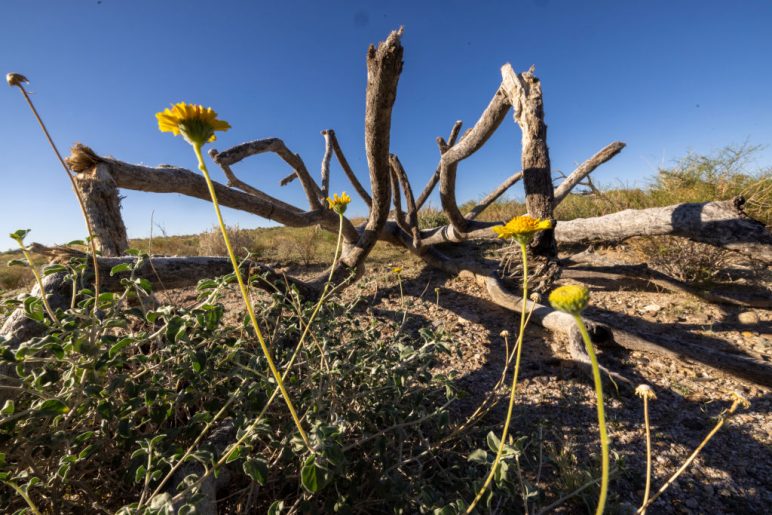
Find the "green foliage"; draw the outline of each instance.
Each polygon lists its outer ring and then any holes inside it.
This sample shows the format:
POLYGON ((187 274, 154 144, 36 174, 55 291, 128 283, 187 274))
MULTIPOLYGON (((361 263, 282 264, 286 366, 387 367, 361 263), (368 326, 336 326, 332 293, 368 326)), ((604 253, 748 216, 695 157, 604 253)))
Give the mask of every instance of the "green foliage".
MULTIPOLYGON (((168 484, 152 502, 148 496, 226 404, 221 420, 232 423, 243 443, 220 454, 203 438, 187 459, 201 463, 213 473, 220 458, 234 478, 233 492, 253 481, 262 487, 253 507, 260 512, 297 504, 315 512, 354 511, 376 500, 376 507, 402 506, 406 512, 426 511, 452 502, 469 487, 471 470, 462 455, 439 453, 439 464, 428 458, 414 460, 430 443, 448 434, 448 378, 433 372, 438 354, 450 351, 445 335, 423 328, 416 339, 400 335, 387 323, 347 315, 358 307, 330 301, 323 307, 307 344, 285 382, 303 414, 316 453, 310 454, 300 443, 283 403, 266 404, 276 385, 247 325, 226 326, 218 296, 234 279, 229 276, 200 283, 201 302, 192 308, 161 306, 146 310, 138 300, 147 287, 122 266, 112 272, 123 277, 124 292, 102 298, 99 319, 91 316, 89 292, 81 292, 73 309, 61 311, 60 326, 50 326, 44 335, 28 340, 14 350, 0 344, 1 359, 18 373, 16 398, 4 404, 0 416, 0 446, 5 454, 0 470, 7 481, 25 485, 38 508, 47 513, 87 510, 96 503, 110 510, 130 509, 143 497, 147 506, 165 506, 176 494, 168 484), (463 468, 441 480, 405 476, 405 471, 419 466, 429 470, 448 465, 463 468)), ((294 295, 276 294, 256 304, 262 325, 273 338, 271 346, 280 369, 287 363, 313 306, 294 295)), ((6 486, 0 485, 0 511, 12 512, 25 506, 23 499, 6 486)), ((198 481, 194 475, 183 482, 194 492, 198 481)), ((30 314, 41 312, 31 304, 30 314)))

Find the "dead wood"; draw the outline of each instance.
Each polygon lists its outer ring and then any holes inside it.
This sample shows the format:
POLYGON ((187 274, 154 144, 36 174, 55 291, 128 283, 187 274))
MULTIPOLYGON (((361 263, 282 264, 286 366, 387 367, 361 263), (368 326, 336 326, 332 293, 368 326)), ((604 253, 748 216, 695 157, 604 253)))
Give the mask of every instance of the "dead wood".
MULTIPOLYGON (((332 130, 324 130, 325 143, 320 186, 311 177, 301 157, 276 138, 251 141, 211 155, 228 178, 228 185, 214 184, 221 204, 293 227, 319 226, 337 233, 339 217, 322 203, 329 192, 331 158, 334 153, 351 183, 370 208, 366 222, 356 228, 348 218, 343 219, 344 250, 333 280, 338 283, 360 277, 368 254, 378 240, 394 243, 421 257, 429 265, 453 274, 463 273, 483 285, 494 302, 514 311, 520 310, 520 299, 509 292, 493 267, 480 267, 467 259, 449 258, 438 250, 436 245, 451 243, 466 251, 465 240, 486 240, 496 238, 489 228, 501 222, 480 222, 475 219, 520 178, 524 179, 527 211, 533 216, 552 219, 554 207, 596 168, 618 154, 625 145, 619 142, 610 144, 574 170, 555 191, 553 187, 541 84, 532 71, 517 74, 509 64, 501 68, 501 83, 476 124, 459 139, 461 121, 455 123, 447 141, 437 138, 441 158, 436 170, 416 200, 402 162, 390 150, 391 115, 402 69, 401 28, 367 53, 367 83, 365 113, 365 147, 371 191, 367 193, 349 165, 332 130), (503 121, 511 106, 521 133, 521 171, 512 175, 464 216, 457 205, 456 179, 459 163, 481 149, 503 121), (245 158, 266 152, 276 152, 293 170, 283 183, 298 179, 306 194, 308 210, 300 209, 271 196, 239 179, 231 167, 245 158), (447 226, 420 230, 417 216, 438 183, 442 208, 450 222, 447 226), (388 220, 390 205, 394 204, 395 220, 388 220)), ((530 250, 548 265, 556 263, 557 243, 581 243, 593 241, 617 241, 640 235, 675 235, 743 252, 769 264, 772 260, 772 238, 762 225, 744 216, 741 198, 734 201, 685 204, 642 210, 629 210, 602 217, 559 222, 554 231, 540 232, 530 250)), ((150 168, 101 157, 84 147, 74 150, 70 165, 78 173, 95 175, 117 195, 117 188, 179 193, 209 201, 206 185, 200 174, 174 167, 150 168)), ((769 384, 769 370, 755 358, 716 351, 701 353, 694 344, 656 344, 618 327, 589 320, 597 343, 615 341, 622 347, 650 352, 676 359, 699 361, 761 384, 769 384)), ((141 272, 152 281, 154 273, 167 287, 229 272, 225 258, 179 258, 176 262, 154 257, 155 270, 141 272)), ((545 306, 531 303, 536 323, 566 336, 569 351, 576 362, 589 371, 589 361, 572 319, 545 306)), ((309 283, 278 276, 273 279, 298 288, 303 295, 314 297, 327 279, 326 271, 309 283)), ((647 280, 658 281, 671 289, 686 288, 681 284, 648 274, 647 280)))
MULTIPOLYGON (((430 178, 416 203, 418 211, 421 209, 439 180, 441 169, 441 161, 436 168, 434 173, 430 178)), ((459 120, 453 126, 447 142, 441 137, 437 137, 436 141, 439 148, 441 156, 449 148, 455 144, 463 122, 459 120)))
POLYGON ((369 208, 372 204, 372 200, 370 196, 356 176, 344 154, 343 153, 335 133, 332 129, 328 129, 326 132, 332 146, 332 148, 341 167, 353 186, 360 196, 365 202, 369 208))
MULTIPOLYGON (((515 120, 521 129, 521 163, 524 176, 524 185, 526 193, 526 207, 529 215, 543 219, 553 219, 554 193, 551 175, 551 166, 547 141, 547 126, 544 120, 543 100, 540 80, 534 76, 534 67, 523 73, 516 73, 510 64, 506 64, 501 68, 502 88, 513 107, 515 120)), ((552 260, 558 255, 553 229, 537 233, 530 246, 535 256, 552 260)))
POLYGON ((624 148, 625 144, 621 142, 613 142, 605 147, 574 170, 560 185, 554 192, 554 201, 555 205, 559 204, 568 193, 579 183, 599 166, 608 161, 621 152, 624 148))
POLYGON ((76 185, 81 192, 85 203, 86 214, 93 229, 96 246, 101 254, 105 256, 120 256, 128 247, 128 242, 126 230, 120 211, 120 198, 117 186, 109 173, 109 168, 104 163, 100 163, 84 173, 74 175, 76 185))
POLYGON ((768 264, 772 262, 772 236, 761 223, 748 217, 743 210, 745 200, 740 196, 732 200, 726 201, 699 203, 687 203, 664 207, 635 210, 630 209, 599 217, 566 221, 558 223, 555 231, 557 240, 562 243, 585 243, 595 241, 611 242, 624 240, 634 236, 651 236, 664 235, 681 236, 700 242, 736 251, 768 264))

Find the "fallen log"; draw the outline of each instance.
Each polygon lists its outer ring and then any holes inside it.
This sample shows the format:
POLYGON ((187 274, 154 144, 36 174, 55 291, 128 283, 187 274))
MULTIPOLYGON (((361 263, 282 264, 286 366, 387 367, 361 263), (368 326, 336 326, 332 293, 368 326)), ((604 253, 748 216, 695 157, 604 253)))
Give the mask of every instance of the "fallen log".
POLYGON ((651 236, 666 235, 686 237, 692 240, 736 251, 768 264, 772 263, 772 236, 763 224, 747 216, 743 210, 745 199, 737 196, 733 200, 701 203, 685 203, 665 207, 636 210, 630 209, 599 217, 562 221, 557 224, 555 231, 557 242, 565 244, 588 243, 595 241, 611 242, 624 240, 636 236, 651 236))

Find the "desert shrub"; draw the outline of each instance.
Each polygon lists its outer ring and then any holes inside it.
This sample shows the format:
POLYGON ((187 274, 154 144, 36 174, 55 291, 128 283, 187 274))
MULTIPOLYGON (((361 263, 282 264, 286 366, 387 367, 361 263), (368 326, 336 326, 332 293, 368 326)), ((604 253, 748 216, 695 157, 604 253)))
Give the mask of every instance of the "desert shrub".
POLYGON ((290 231, 285 231, 273 239, 273 247, 276 259, 283 262, 295 261, 307 266, 313 264, 328 263, 334 251, 336 235, 323 230, 318 226, 303 228, 295 228, 290 231))
POLYGON ((2 266, 0 269, 0 290, 13 290, 30 286, 34 283, 34 278, 31 272, 27 268, 2 266))
MULTIPOLYGON (((471 462, 462 451, 426 453, 436 441, 450 433, 447 408, 455 395, 448 378, 434 371, 438 355, 449 352, 449 339, 425 327, 415 336, 400 335, 394 323, 348 316, 356 306, 330 301, 324 305, 313 329, 313 341, 304 346, 286 382, 291 395, 302 411, 316 454, 305 449, 282 402, 267 403, 276 386, 247 324, 225 325, 218 297, 234 277, 202 281, 198 287, 202 302, 190 309, 165 305, 147 312, 126 302, 150 288, 147 282, 134 279, 129 267, 121 266, 126 290, 120 294, 103 293, 99 320, 89 316, 92 298, 80 295, 76 309, 57 310, 61 326, 49 326, 45 335, 28 340, 15 350, 0 344, 1 363, 15 369, 14 394, 0 411, 0 510, 10 513, 25 508, 25 501, 9 485, 20 487, 41 512, 134 510, 139 499, 146 501, 157 488, 162 494, 153 505, 162 507, 177 492, 159 483, 215 417, 232 429, 230 447, 219 453, 205 443, 194 445, 188 461, 230 473, 232 493, 222 508, 259 512, 281 505, 315 513, 337 511, 391 512, 396 506, 409 513, 432 511, 469 495, 488 453, 479 450, 471 462), (249 497, 249 485, 260 485, 259 496, 249 497)), ((257 310, 267 334, 277 335, 271 343, 277 364, 284 368, 314 305, 301 302, 296 295, 275 294, 257 302, 257 310)), ((519 491, 505 472, 496 485, 503 500, 519 491)), ((23 303, 31 317, 45 323, 43 312, 34 301, 23 303)), ((194 485, 181 495, 195 493, 196 475, 185 478, 184 485, 194 485)))
MULTIPOLYGON (((251 231, 245 230, 236 225, 227 228, 230 241, 234 251, 238 256, 243 257, 250 253, 259 255, 261 252, 261 248, 251 231)), ((198 254, 204 256, 223 256, 227 255, 227 251, 223 237, 219 227, 213 227, 212 229, 201 234, 198 241, 198 254)))
POLYGON ((717 247, 677 237, 639 237, 630 242, 631 248, 638 252, 642 260, 654 269, 685 282, 706 283, 719 277, 724 269, 731 263, 734 253, 717 247))
POLYGON ((427 229, 446 225, 450 222, 442 210, 431 207, 427 207, 418 212, 418 224, 420 229, 427 229))

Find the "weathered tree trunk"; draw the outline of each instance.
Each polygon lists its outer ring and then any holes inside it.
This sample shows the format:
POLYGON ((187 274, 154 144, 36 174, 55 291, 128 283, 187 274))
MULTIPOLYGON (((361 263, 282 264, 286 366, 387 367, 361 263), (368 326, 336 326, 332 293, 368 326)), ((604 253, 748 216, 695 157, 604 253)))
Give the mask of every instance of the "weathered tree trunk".
POLYGON ((82 193, 85 201, 86 212, 94 232, 95 244, 103 256, 120 256, 128 247, 126 229, 120 213, 120 199, 117 185, 110 174, 109 166, 104 163, 98 163, 89 170, 75 175, 75 183, 82 193))
MULTIPOLYGON (((547 127, 544 119, 543 100, 540 81, 533 75, 533 67, 528 71, 518 75, 509 64, 502 66, 502 84, 514 109, 514 117, 522 132, 521 159, 526 197, 526 207, 529 215, 544 219, 553 219, 554 198, 549 151, 547 144, 547 127)), ((557 257, 557 247, 553 231, 549 230, 537 233, 530 247, 534 255, 552 260, 557 257)))

